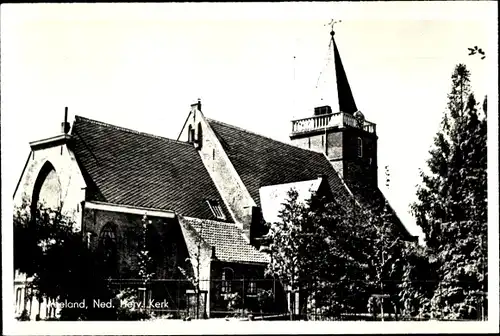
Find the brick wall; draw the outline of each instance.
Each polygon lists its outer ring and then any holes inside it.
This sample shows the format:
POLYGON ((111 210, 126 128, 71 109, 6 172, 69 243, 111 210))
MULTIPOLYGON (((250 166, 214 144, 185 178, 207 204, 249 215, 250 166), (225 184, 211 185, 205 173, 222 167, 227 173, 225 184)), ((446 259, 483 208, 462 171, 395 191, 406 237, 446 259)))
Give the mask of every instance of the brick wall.
MULTIPOLYGON (((119 259, 119 263, 118 267, 120 278, 133 278, 137 269, 137 256, 139 240, 141 236, 142 224, 142 216, 140 215, 122 213, 90 209, 84 209, 84 232, 91 232, 90 246, 94 251, 98 246, 99 236, 103 227, 108 223, 116 224, 117 242, 119 259)), ((185 260, 188 254, 177 219, 147 217, 148 221, 151 220, 151 225, 153 229, 152 239, 154 243, 152 252, 157 264, 156 278, 182 278, 182 275, 176 266, 186 267, 185 260)))

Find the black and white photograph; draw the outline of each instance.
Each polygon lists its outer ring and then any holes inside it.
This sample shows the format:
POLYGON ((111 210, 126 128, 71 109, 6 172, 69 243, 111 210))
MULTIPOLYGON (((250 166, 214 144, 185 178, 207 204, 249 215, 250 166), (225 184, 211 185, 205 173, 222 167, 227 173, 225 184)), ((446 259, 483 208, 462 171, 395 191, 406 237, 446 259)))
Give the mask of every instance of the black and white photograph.
POLYGON ((5 334, 183 334, 461 332, 499 332, 498 259, 498 17, 496 1, 379 1, 375 2, 188 3, 133 3, 1 4, 1 148, 3 321, 5 334))

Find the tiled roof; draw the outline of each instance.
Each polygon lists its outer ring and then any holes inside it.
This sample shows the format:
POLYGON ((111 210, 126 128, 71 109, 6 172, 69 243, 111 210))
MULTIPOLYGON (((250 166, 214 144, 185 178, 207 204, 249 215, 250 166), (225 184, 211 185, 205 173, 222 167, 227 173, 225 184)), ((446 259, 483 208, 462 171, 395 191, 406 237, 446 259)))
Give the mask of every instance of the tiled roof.
POLYGON ((170 210, 184 215, 207 219, 216 219, 205 200, 210 199, 219 202, 227 218, 231 218, 197 151, 191 144, 130 130, 77 116, 72 129, 74 152, 89 187, 88 200, 104 201, 116 204, 170 210))
POLYGON ((265 252, 260 252, 247 241, 244 237, 242 230, 235 224, 209 220, 203 220, 195 218, 184 217, 182 220, 184 224, 187 224, 198 233, 207 244, 215 247, 215 253, 218 260, 229 262, 252 263, 269 263, 269 258, 265 252))
POLYGON ((392 221, 395 225, 395 227, 401 235, 407 239, 411 240, 413 236, 404 225, 399 218, 394 210, 388 202, 388 201, 382 192, 379 188, 373 188, 365 187, 361 189, 355 188, 350 188, 358 201, 366 206, 369 206, 376 211, 380 212, 386 209, 391 216, 392 217, 392 221))
MULTIPOLYGON (((339 176, 324 154, 300 148, 217 121, 208 119, 209 123, 223 146, 231 161, 253 199, 260 205, 259 189, 265 186, 282 184, 316 179, 320 175, 326 176, 334 197, 350 197, 353 191, 355 198, 363 204, 374 203, 380 208, 385 205, 386 199, 377 187, 369 193, 366 188, 363 193, 355 190, 349 190, 347 186, 339 176)), ((394 215, 395 224, 405 237, 411 237, 407 230, 390 206, 388 207, 394 215)))
POLYGON ((234 167, 254 200, 260 205, 259 191, 261 187, 316 179, 321 175, 325 175, 334 195, 349 196, 348 190, 327 158, 321 153, 303 149, 272 139, 217 121, 209 119, 209 123, 225 149, 234 167))

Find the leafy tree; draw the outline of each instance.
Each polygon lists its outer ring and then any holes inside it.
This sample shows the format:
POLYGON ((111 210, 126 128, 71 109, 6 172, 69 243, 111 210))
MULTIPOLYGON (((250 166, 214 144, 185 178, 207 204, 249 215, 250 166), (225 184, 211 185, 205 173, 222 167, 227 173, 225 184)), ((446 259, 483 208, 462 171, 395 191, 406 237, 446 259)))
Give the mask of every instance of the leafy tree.
POLYGON ((28 285, 39 300, 45 299, 50 302, 87 302, 87 308, 62 308, 61 313, 61 319, 110 319, 108 312, 101 311, 97 312, 93 309, 92 300, 98 298, 106 299, 111 297, 111 293, 95 267, 95 257, 89 249, 79 229, 70 217, 66 216, 58 209, 54 210, 40 205, 32 215, 27 211, 29 207, 25 204, 15 210, 13 219, 14 227, 14 268, 33 280, 28 285))
POLYGON ((151 249, 148 238, 149 234, 150 233, 148 229, 150 225, 152 225, 151 221, 147 219, 145 214, 142 219, 142 225, 140 234, 139 239, 139 249, 137 253, 138 261, 138 269, 137 273, 140 280, 141 279, 145 285, 149 283, 153 278, 155 274, 154 268, 155 268, 153 257, 150 255, 151 249))
POLYGON ((118 320, 144 320, 153 318, 154 314, 149 307, 148 293, 150 293, 151 280, 156 276, 155 271, 156 265, 155 260, 152 255, 152 238, 155 233, 152 227, 152 221, 148 219, 147 215, 144 215, 141 221, 141 226, 138 232, 138 244, 136 253, 137 259, 137 266, 133 271, 135 278, 140 280, 139 287, 126 287, 117 294, 117 298, 123 303, 117 309, 118 320))
POLYGON ((419 245, 413 244, 403 249, 402 260, 403 258, 401 279, 398 285, 398 294, 401 310, 401 318, 406 320, 421 319, 430 319, 430 301, 433 295, 436 281, 436 263, 429 256, 427 249, 419 245))
POLYGON ((385 290, 389 294, 396 295, 398 291, 397 282, 398 266, 401 262, 400 253, 401 241, 390 223, 390 216, 374 212, 359 205, 352 199, 344 200, 337 198, 328 199, 315 196, 305 202, 298 202, 297 191, 291 190, 280 214, 281 222, 270 224, 269 236, 271 259, 267 272, 277 276, 285 286, 296 292, 300 292, 303 300, 300 308, 302 312, 309 310, 314 314, 339 318, 344 313, 366 312, 366 305, 371 295, 385 290))
POLYGON ((470 74, 465 65, 458 64, 452 76, 452 87, 448 99, 447 109, 441 123, 441 129, 437 134, 427 162, 429 172, 421 172, 422 182, 417 191, 417 201, 412 204, 412 211, 425 236, 425 240, 432 258, 435 262, 437 280, 429 306, 432 318, 455 319, 473 318, 478 316, 478 301, 486 285, 487 271, 486 267, 487 261, 485 241, 487 228, 486 119, 486 99, 483 105, 483 114, 479 109, 470 86, 470 74))

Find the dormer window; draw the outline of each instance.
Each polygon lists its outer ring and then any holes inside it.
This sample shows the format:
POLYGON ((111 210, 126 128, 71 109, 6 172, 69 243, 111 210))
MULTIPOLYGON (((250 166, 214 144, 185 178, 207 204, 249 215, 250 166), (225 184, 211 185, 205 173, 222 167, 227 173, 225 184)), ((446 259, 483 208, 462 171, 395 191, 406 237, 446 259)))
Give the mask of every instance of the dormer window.
POLYGON ((223 211, 221 206, 218 201, 211 200, 207 200, 207 202, 214 216, 218 219, 220 219, 225 220, 226 218, 223 211))
POLYGON ((357 139, 357 156, 361 158, 363 155, 363 142, 361 138, 359 136, 357 139))

